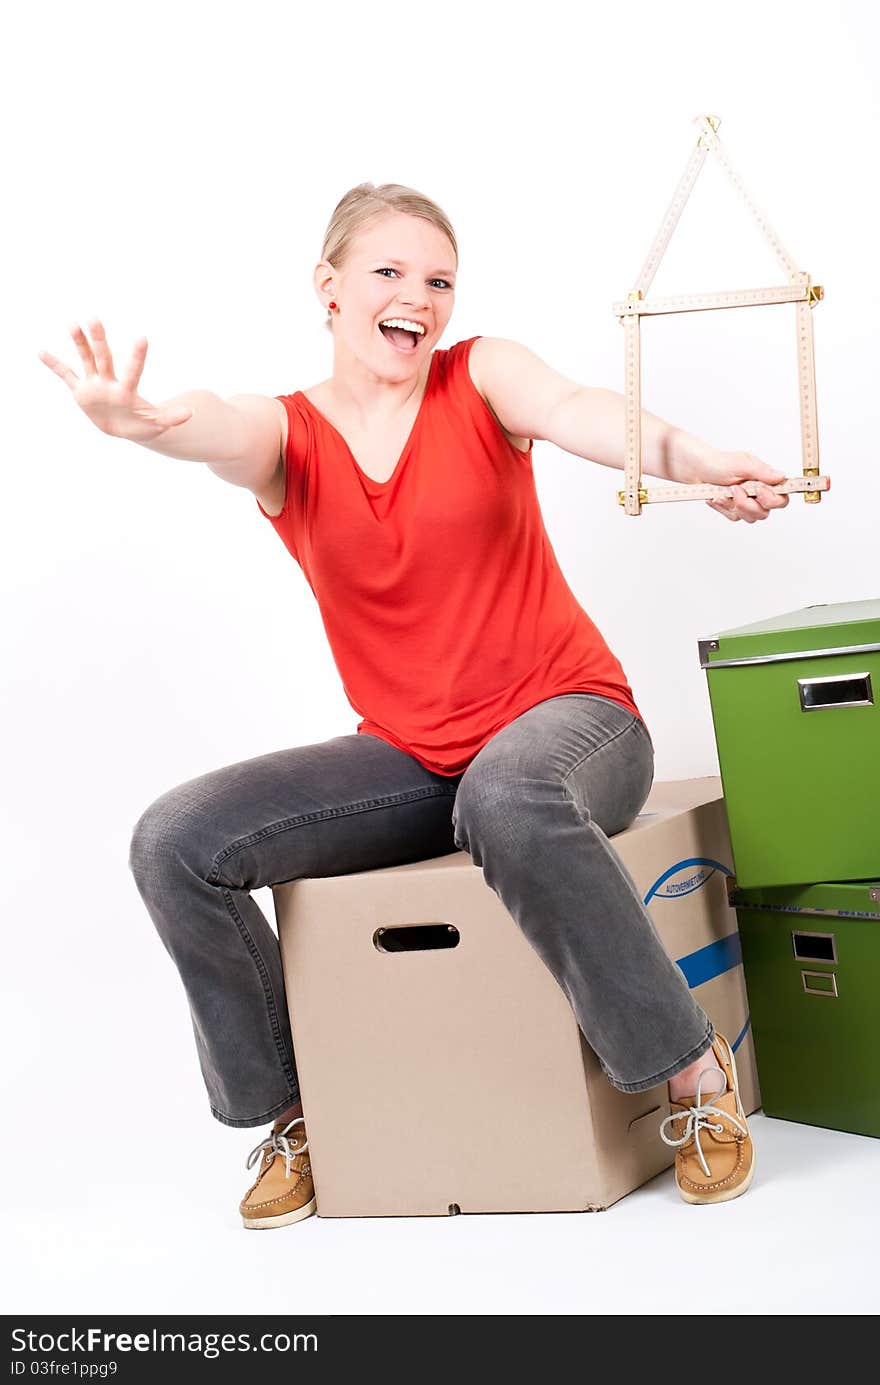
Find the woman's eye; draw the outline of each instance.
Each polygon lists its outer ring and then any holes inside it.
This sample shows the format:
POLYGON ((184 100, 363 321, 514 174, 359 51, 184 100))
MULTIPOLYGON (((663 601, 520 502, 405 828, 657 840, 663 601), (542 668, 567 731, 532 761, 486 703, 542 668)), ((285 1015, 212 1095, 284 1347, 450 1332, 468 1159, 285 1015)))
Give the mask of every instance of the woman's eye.
MULTIPOLYGON (((453 286, 446 280, 438 278, 429 282, 436 284, 444 288, 451 289, 453 286)), ((378 268, 375 272, 383 275, 387 273, 397 274, 397 270, 389 266, 378 268)))

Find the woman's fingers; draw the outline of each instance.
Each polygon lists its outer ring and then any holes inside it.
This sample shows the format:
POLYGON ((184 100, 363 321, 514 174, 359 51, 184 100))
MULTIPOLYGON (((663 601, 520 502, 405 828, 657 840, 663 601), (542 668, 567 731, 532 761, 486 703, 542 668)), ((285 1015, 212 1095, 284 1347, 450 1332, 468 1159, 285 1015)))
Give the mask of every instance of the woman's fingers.
POLYGON ((100 320, 95 318, 88 323, 92 338, 94 356, 97 366, 98 374, 104 378, 115 379, 113 362, 103 325, 100 320))
POLYGON ((40 351, 38 355, 39 359, 61 378, 70 389, 74 391, 80 379, 71 368, 47 351, 40 351))
POLYGON ((790 497, 786 494, 780 494, 764 483, 758 483, 756 494, 754 498, 747 493, 742 485, 732 484, 732 497, 708 501, 709 506, 733 521, 742 519, 750 524, 767 518, 771 509, 784 508, 789 502, 790 497))
MULTIPOLYGON (((88 325, 92 338, 92 343, 78 324, 71 325, 70 331, 85 369, 85 378, 97 377, 116 382, 115 367, 102 322, 96 318, 90 320, 88 325)), ((147 348, 147 339, 142 337, 136 340, 129 362, 118 382, 124 392, 136 395, 143 370, 147 348)), ((75 371, 48 351, 38 351, 38 358, 63 380, 74 391, 81 382, 75 371)))
POLYGON ((734 504, 740 518, 749 523, 753 523, 767 518, 768 512, 759 502, 748 495, 742 485, 733 484, 732 488, 734 504))
POLYGON ((709 501, 711 507, 732 520, 742 519, 749 523, 767 519, 770 510, 786 507, 790 497, 774 488, 785 480, 785 474, 748 452, 709 452, 703 459, 698 480, 730 488, 730 496, 709 501), (753 496, 745 488, 746 483, 755 491, 753 496))
POLYGON ((147 348, 147 338, 138 338, 135 343, 129 363, 120 379, 120 384, 127 390, 137 394, 138 387, 143 370, 147 348))
POLYGON ((777 508, 783 508, 788 505, 790 498, 788 494, 778 492, 771 486, 761 483, 759 485, 759 498, 761 503, 768 509, 777 508))
POLYGON ((138 385, 143 368, 147 347, 146 337, 137 339, 126 369, 118 381, 103 324, 96 317, 87 322, 92 341, 76 323, 70 330, 85 368, 82 378, 48 351, 38 351, 39 358, 69 386, 78 405, 95 426, 107 435, 139 442, 149 441, 168 428, 184 423, 193 416, 193 410, 185 405, 158 411, 155 405, 139 396, 138 385))
POLYGON ((789 501, 789 495, 779 493, 763 482, 757 482, 755 497, 751 497, 742 485, 733 485, 735 499, 734 503, 741 517, 748 522, 764 520, 768 517, 770 510, 785 507, 789 501))
POLYGON ((77 324, 73 324, 70 329, 71 334, 85 369, 85 373, 87 377, 97 374, 97 368, 90 344, 81 327, 77 324))
POLYGON ((711 499, 706 502, 708 506, 731 521, 735 521, 740 519, 740 515, 735 511, 733 498, 729 499, 711 499))

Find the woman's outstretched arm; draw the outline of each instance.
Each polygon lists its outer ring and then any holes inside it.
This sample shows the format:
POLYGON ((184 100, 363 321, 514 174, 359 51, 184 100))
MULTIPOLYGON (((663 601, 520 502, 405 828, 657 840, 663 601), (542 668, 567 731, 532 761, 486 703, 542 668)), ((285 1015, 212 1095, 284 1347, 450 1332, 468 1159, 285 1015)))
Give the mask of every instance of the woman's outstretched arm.
MULTIPOLYGON (((556 372, 524 345, 505 339, 482 337, 473 344, 470 357, 472 377, 504 427, 514 435, 549 440, 567 452, 622 471, 625 464, 625 396, 611 389, 580 385, 556 372)), ((745 452, 728 452, 642 409, 642 472, 673 482, 733 484, 734 500, 706 501, 711 507, 732 518, 765 519, 769 510, 786 506, 790 497, 772 490, 770 486, 785 479, 785 474, 745 452), (762 483, 754 500, 735 483, 752 478, 762 483)))
POLYGON ((138 393, 147 350, 147 338, 137 339, 128 365, 117 379, 109 344, 100 320, 89 322, 90 339, 78 324, 70 330, 84 369, 82 376, 45 350, 38 357, 67 384, 80 408, 103 433, 137 443, 172 458, 205 463, 226 481, 255 490, 265 490, 279 467, 283 443, 282 431, 286 418, 282 403, 272 398, 252 395, 234 396, 228 401, 207 390, 192 390, 155 405, 138 393))

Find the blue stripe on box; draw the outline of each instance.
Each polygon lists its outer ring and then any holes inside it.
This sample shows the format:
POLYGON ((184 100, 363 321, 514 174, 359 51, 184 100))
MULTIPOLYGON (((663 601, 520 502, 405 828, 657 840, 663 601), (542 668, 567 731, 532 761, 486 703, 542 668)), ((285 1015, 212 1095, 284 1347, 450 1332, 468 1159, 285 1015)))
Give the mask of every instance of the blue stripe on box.
POLYGON ((697 987, 741 964, 742 959, 740 938, 738 932, 734 932, 678 960, 677 965, 681 968, 690 988, 697 987))
POLYGON ((750 1024, 750 1016, 748 1016, 744 1025, 737 1038, 732 1045, 733 1052, 735 1053, 744 1039, 750 1024))
MULTIPOLYGON (((716 872, 728 877, 733 873, 726 865, 712 858, 691 857, 681 860, 670 867, 655 881, 643 900, 646 907, 654 896, 667 899, 686 896, 703 887, 716 872), (676 887, 666 884, 685 871, 692 873, 676 887)), ((703 984, 742 964, 740 934, 736 931, 676 961, 691 989, 703 984)), ((739 1048, 750 1026, 749 1015, 732 1046, 734 1053, 739 1048)))
MULTIPOLYGON (((735 932, 692 953, 678 960, 677 964, 682 971, 690 988, 696 987, 740 965, 742 961, 741 944, 739 934, 735 932)), ((739 1034, 731 1046, 734 1054, 741 1044, 748 1030, 750 1023, 750 1014, 739 1034)))

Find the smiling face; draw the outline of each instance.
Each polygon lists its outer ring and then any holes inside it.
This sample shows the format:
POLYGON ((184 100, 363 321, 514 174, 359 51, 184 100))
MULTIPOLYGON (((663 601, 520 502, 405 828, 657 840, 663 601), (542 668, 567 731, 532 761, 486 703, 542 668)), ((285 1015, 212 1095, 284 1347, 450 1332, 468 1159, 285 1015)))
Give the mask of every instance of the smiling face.
POLYGON ((455 250, 441 229, 425 219, 405 213, 390 212, 373 221, 357 234, 342 265, 336 269, 325 260, 315 268, 315 288, 325 307, 333 300, 340 306, 332 313, 334 342, 337 360, 353 358, 375 375, 389 381, 404 380, 417 374, 447 325, 453 308, 456 265, 455 250), (379 326, 390 321, 401 326, 379 326))

